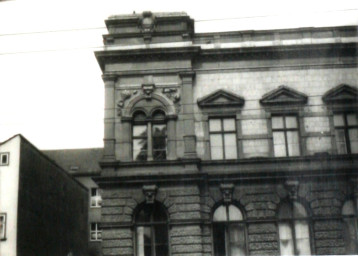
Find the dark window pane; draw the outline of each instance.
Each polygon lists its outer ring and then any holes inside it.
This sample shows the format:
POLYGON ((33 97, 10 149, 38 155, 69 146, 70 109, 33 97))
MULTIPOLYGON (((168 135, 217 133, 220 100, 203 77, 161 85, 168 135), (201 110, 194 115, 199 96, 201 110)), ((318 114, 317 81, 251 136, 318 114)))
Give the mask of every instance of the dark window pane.
POLYGON ((154 226, 155 234, 155 239, 156 245, 166 245, 168 242, 168 234, 167 225, 165 224, 158 224, 154 226))
POLYGON ((139 111, 140 112, 136 112, 134 115, 133 120, 136 121, 144 121, 146 120, 146 116, 143 112, 139 111))
POLYGON ((152 133, 154 135, 151 135, 155 137, 162 136, 166 136, 166 125, 164 124, 154 124, 153 126, 152 133))
POLYGON ((347 154, 347 148, 346 144, 345 135, 344 129, 336 129, 335 132, 335 137, 337 148, 338 154, 347 154))
POLYGON ((167 256, 168 254, 168 246, 166 245, 157 245, 156 248, 156 256, 167 256))
POLYGON ((215 256, 226 256, 226 252, 225 235, 225 226, 226 225, 222 224, 215 223, 213 226, 213 234, 214 246, 214 250, 215 256))
POLYGON ((352 154, 358 153, 358 129, 356 128, 354 129, 350 129, 348 130, 350 143, 351 151, 352 154))
POLYGON ((165 113, 162 111, 155 111, 155 113, 153 115, 153 119, 156 120, 164 120, 165 118, 165 113))
POLYGON ((136 222, 141 223, 148 223, 150 222, 152 213, 153 205, 149 204, 147 204, 137 213, 136 218, 136 222))

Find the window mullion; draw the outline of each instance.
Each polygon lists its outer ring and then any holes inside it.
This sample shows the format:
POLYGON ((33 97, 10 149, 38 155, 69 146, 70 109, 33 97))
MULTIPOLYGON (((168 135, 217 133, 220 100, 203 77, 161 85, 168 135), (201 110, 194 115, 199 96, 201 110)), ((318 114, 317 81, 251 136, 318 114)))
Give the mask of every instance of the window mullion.
POLYGON ((147 151, 147 160, 152 161, 153 159, 153 148, 152 144, 153 146, 152 129, 152 124, 153 123, 149 122, 147 124, 147 148, 148 146, 147 151))
POLYGON ((345 113, 343 114, 344 120, 344 129, 346 144, 347 153, 350 154, 351 154, 351 149, 349 133, 349 128, 347 118, 347 113, 345 113))

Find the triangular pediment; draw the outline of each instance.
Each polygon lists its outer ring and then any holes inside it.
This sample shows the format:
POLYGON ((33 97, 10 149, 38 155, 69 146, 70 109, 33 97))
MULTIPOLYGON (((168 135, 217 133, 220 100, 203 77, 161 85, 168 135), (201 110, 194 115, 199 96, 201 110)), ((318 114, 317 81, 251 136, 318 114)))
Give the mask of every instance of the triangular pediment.
POLYGON ((220 107, 231 106, 236 106, 241 107, 243 106, 245 101, 244 98, 234 93, 230 92, 226 90, 220 89, 221 90, 217 90, 210 94, 199 99, 198 100, 198 105, 201 107, 217 107, 222 106, 220 107))
POLYGON ((344 84, 342 84, 338 86, 333 88, 325 93, 322 98, 325 103, 351 103, 358 102, 358 90, 354 87, 344 84))
POLYGON ((295 104, 305 104, 307 101, 308 96, 304 94, 286 86, 281 85, 278 88, 267 93, 261 98, 260 103, 264 105, 283 105, 288 104, 286 105, 295 104))

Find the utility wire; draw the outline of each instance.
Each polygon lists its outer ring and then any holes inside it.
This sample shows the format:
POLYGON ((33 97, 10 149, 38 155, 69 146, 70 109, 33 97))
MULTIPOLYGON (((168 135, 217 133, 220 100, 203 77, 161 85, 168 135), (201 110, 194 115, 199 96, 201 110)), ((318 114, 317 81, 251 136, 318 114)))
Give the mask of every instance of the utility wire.
MULTIPOLYGON (((64 29, 54 30, 37 31, 27 32, 22 32, 14 33, 0 34, 0 37, 7 36, 32 35, 30 34, 34 34, 53 33, 74 32, 76 31, 80 31, 99 30, 106 29, 108 28, 104 26, 103 27, 99 27, 77 28, 64 29)), ((221 18, 213 19, 209 19, 195 20, 195 23, 206 22, 217 21, 234 20, 249 19, 256 18, 277 17, 282 16, 286 16, 289 14, 272 14, 270 15, 248 16, 241 17, 221 18)), ((335 12, 354 11, 358 11, 358 9, 343 9, 339 10, 334 10, 311 12, 307 14, 328 13, 335 12)))

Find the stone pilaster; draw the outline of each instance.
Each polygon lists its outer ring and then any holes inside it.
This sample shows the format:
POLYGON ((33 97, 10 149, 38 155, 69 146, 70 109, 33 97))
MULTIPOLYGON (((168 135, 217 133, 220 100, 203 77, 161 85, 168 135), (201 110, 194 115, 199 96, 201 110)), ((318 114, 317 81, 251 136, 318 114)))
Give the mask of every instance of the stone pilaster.
POLYGON ((182 102, 183 108, 184 130, 184 158, 197 158, 196 149, 196 140, 194 122, 194 111, 193 88, 193 84, 195 73, 193 72, 184 72, 179 74, 182 80, 182 102))
POLYGON ((102 77, 104 82, 105 88, 105 98, 104 121, 104 149, 103 160, 115 160, 115 83, 118 77, 114 75, 108 75, 104 74, 102 77))

